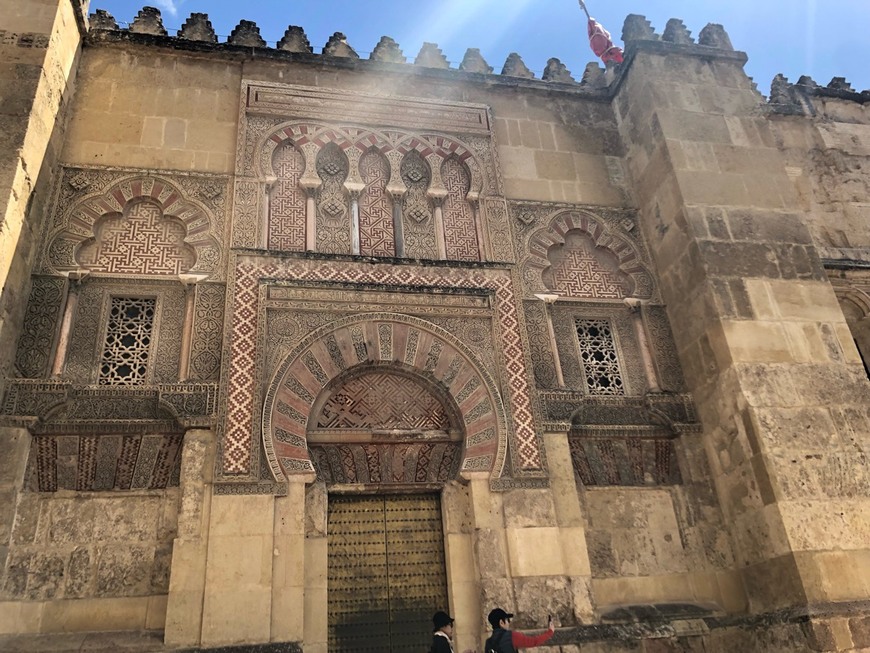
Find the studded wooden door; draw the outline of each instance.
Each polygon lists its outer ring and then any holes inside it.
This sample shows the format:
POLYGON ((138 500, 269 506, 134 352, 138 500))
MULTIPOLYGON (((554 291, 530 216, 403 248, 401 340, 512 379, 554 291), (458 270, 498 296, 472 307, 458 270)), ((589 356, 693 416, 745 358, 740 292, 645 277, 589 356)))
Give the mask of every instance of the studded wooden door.
POLYGON ((437 495, 388 495, 384 496, 332 496, 329 501, 328 522, 328 614, 330 653, 420 653, 431 644, 431 616, 436 610, 447 610, 446 578, 440 500, 437 495))

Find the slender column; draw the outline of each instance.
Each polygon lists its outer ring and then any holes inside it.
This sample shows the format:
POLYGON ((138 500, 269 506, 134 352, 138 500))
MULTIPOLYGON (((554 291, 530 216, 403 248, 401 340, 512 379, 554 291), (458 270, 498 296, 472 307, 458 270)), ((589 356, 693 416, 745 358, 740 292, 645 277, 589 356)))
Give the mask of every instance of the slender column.
POLYGON ((88 276, 89 271, 83 270, 77 270, 69 273, 66 293, 64 309, 57 346, 53 362, 51 373, 52 378, 58 378, 62 374, 69 345, 72 325, 76 310, 82 281, 88 276))
POLYGON ((479 260, 484 261, 488 260, 488 250, 485 231, 483 227, 480 211, 480 203, 477 197, 472 198, 472 194, 469 192, 469 203, 472 209, 473 219, 476 231, 479 253, 479 260))
POLYGON ((641 353, 642 360, 648 388, 649 392, 657 393, 662 391, 661 390, 650 347, 649 340, 643 320, 643 301, 636 298, 626 298, 624 301, 629 308, 632 318, 634 329, 641 353))
POLYGON ((258 246, 264 249, 269 249, 271 202, 272 192, 278 180, 277 176, 271 176, 266 178, 264 183, 260 214, 260 228, 257 237, 258 246))
POLYGON ((351 253, 357 255, 361 254, 360 233, 360 224, 359 197, 366 186, 360 182, 346 182, 344 185, 350 195, 351 203, 351 253))
POLYGON ((563 389, 565 385, 563 374, 551 313, 550 306, 558 300, 559 295, 555 294, 536 294, 535 296, 543 301, 545 305, 545 315, 551 350, 552 350, 558 386, 563 389))
POLYGON ((435 205, 434 214, 434 224, 436 240, 436 251, 438 260, 443 260, 447 258, 446 241, 443 218, 443 211, 442 206, 444 198, 439 195, 431 194, 435 205))
POLYGON ((179 382, 184 382, 189 378, 190 358, 192 348, 193 326, 195 311, 195 306, 196 290, 198 282, 204 279, 206 275, 188 274, 179 275, 179 279, 185 287, 185 309, 183 326, 178 378, 179 382))
POLYGON ((306 196, 306 251, 315 251, 316 247, 316 210, 315 199, 316 187, 308 186, 303 186, 306 196))
POLYGON ((407 190, 404 185, 397 185, 389 184, 386 189, 392 199, 392 213, 394 234, 395 250, 396 257, 404 257, 404 232, 402 216, 402 201, 407 190))

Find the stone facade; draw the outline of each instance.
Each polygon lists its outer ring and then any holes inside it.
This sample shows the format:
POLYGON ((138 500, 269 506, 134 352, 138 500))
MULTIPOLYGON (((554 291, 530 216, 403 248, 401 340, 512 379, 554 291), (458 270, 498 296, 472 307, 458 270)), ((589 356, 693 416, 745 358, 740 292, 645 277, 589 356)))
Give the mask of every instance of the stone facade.
MULTIPOLYGON (((364 61, 340 32, 317 55, 298 26, 271 48, 248 20, 220 43, 206 15, 193 13, 176 36, 167 34, 158 11, 145 7, 124 30, 111 15, 68 0, 4 1, 3 90, 15 94, 0 148, 0 201, 6 226, 0 243, 2 412, 0 478, 0 634, 162 629, 167 647, 198 649, 272 644, 323 653, 341 646, 343 616, 374 620, 371 554, 350 572, 337 543, 368 552, 363 501, 409 512, 421 495, 441 519, 441 535, 427 529, 423 564, 407 551, 404 589, 435 581, 443 605, 424 604, 415 614, 447 609, 457 617, 457 651, 481 645, 487 611, 498 605, 514 610, 518 627, 538 626, 552 613, 559 627, 551 648, 567 651, 870 651, 870 383, 868 176, 870 132, 867 98, 843 81, 774 80, 769 102, 757 92, 722 26, 708 25, 696 41, 673 19, 661 35, 640 15, 626 19, 624 64, 588 68, 578 83, 557 59, 539 81, 514 54, 499 76, 474 48, 454 71, 435 44, 425 44, 412 63, 387 36, 364 61), (358 607, 336 604, 342 585, 372 592, 358 607)), ((398 551, 418 540, 410 519, 384 535, 398 551)))

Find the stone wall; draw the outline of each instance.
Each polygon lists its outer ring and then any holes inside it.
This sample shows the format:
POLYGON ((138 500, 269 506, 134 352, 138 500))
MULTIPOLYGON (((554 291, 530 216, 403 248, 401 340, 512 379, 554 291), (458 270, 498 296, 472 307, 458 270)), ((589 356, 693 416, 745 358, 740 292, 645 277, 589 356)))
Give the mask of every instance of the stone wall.
POLYGON ((22 630, 65 631, 89 630, 97 623, 101 629, 162 629, 165 615, 173 540, 176 536, 179 490, 116 493, 92 492, 23 493, 19 495, 0 602, 0 625, 5 633, 22 630))

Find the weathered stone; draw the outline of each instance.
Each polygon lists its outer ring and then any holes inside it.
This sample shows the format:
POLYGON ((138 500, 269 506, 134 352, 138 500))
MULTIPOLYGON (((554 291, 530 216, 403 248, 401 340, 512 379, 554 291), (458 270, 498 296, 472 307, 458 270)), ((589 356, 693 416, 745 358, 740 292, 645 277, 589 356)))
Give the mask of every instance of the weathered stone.
POLYGON ((508 76, 530 79, 534 79, 534 75, 531 70, 529 70, 518 53, 512 51, 508 56, 503 67, 501 74, 508 76))
POLYGON ((605 76, 605 70, 601 68, 596 62, 590 62, 585 69, 582 77, 581 84, 595 88, 604 88, 608 85, 605 76))
POLYGON ((228 43, 232 45, 251 47, 266 47, 266 42, 260 34, 260 28, 252 21, 242 20, 232 31, 228 39, 228 43))
POLYGON ((388 36, 383 36, 373 50, 370 56, 371 60, 392 63, 406 63, 407 60, 397 42, 388 36))
POLYGON ((414 62, 415 65, 430 68, 449 69, 449 63, 439 47, 435 43, 424 42, 414 62))
POLYGON ((542 81, 569 83, 576 83, 566 66, 557 58, 551 58, 548 61, 542 76, 542 81))
POLYGON ((155 551, 153 547, 136 545, 128 546, 121 548, 101 548, 97 553, 96 578, 95 595, 114 597, 147 595, 150 589, 155 551))
POLYGON ((336 57, 357 59, 360 57, 353 48, 348 44, 346 36, 340 32, 335 32, 329 39, 323 50, 323 54, 336 57))
POLYGON ((656 34, 650 22, 642 15, 631 14, 626 17, 623 27, 622 34, 622 41, 627 44, 632 41, 659 40, 659 35, 656 34))
POLYGON ((460 64, 459 69, 467 72, 471 72, 487 74, 491 74, 493 70, 492 66, 489 66, 481 54, 479 49, 475 48, 469 48, 465 54, 463 60, 460 64))
POLYGON ((705 26, 700 32, 698 42, 701 45, 707 46, 719 49, 732 51, 733 47, 731 43, 730 38, 722 25, 711 23, 705 26))
POLYGON ((290 52, 313 53, 313 49, 302 27, 292 25, 288 27, 280 41, 277 43, 277 49, 290 52))
POLYGON ((217 37, 207 14, 203 13, 192 13, 178 32, 178 37, 182 39, 212 43, 217 43, 217 37))
POLYGON ((94 14, 91 14, 89 18, 89 25, 91 30, 118 30, 119 27, 114 17, 108 12, 102 9, 97 9, 94 14))
POLYGON ((668 22, 662 37, 662 41, 671 42, 677 44, 693 44, 695 40, 691 37, 691 33, 686 27, 682 20, 675 18, 671 18, 668 22))
POLYGON ((129 27, 130 32, 160 36, 166 36, 167 32, 162 21, 161 13, 157 8, 145 6, 139 12, 129 27))

